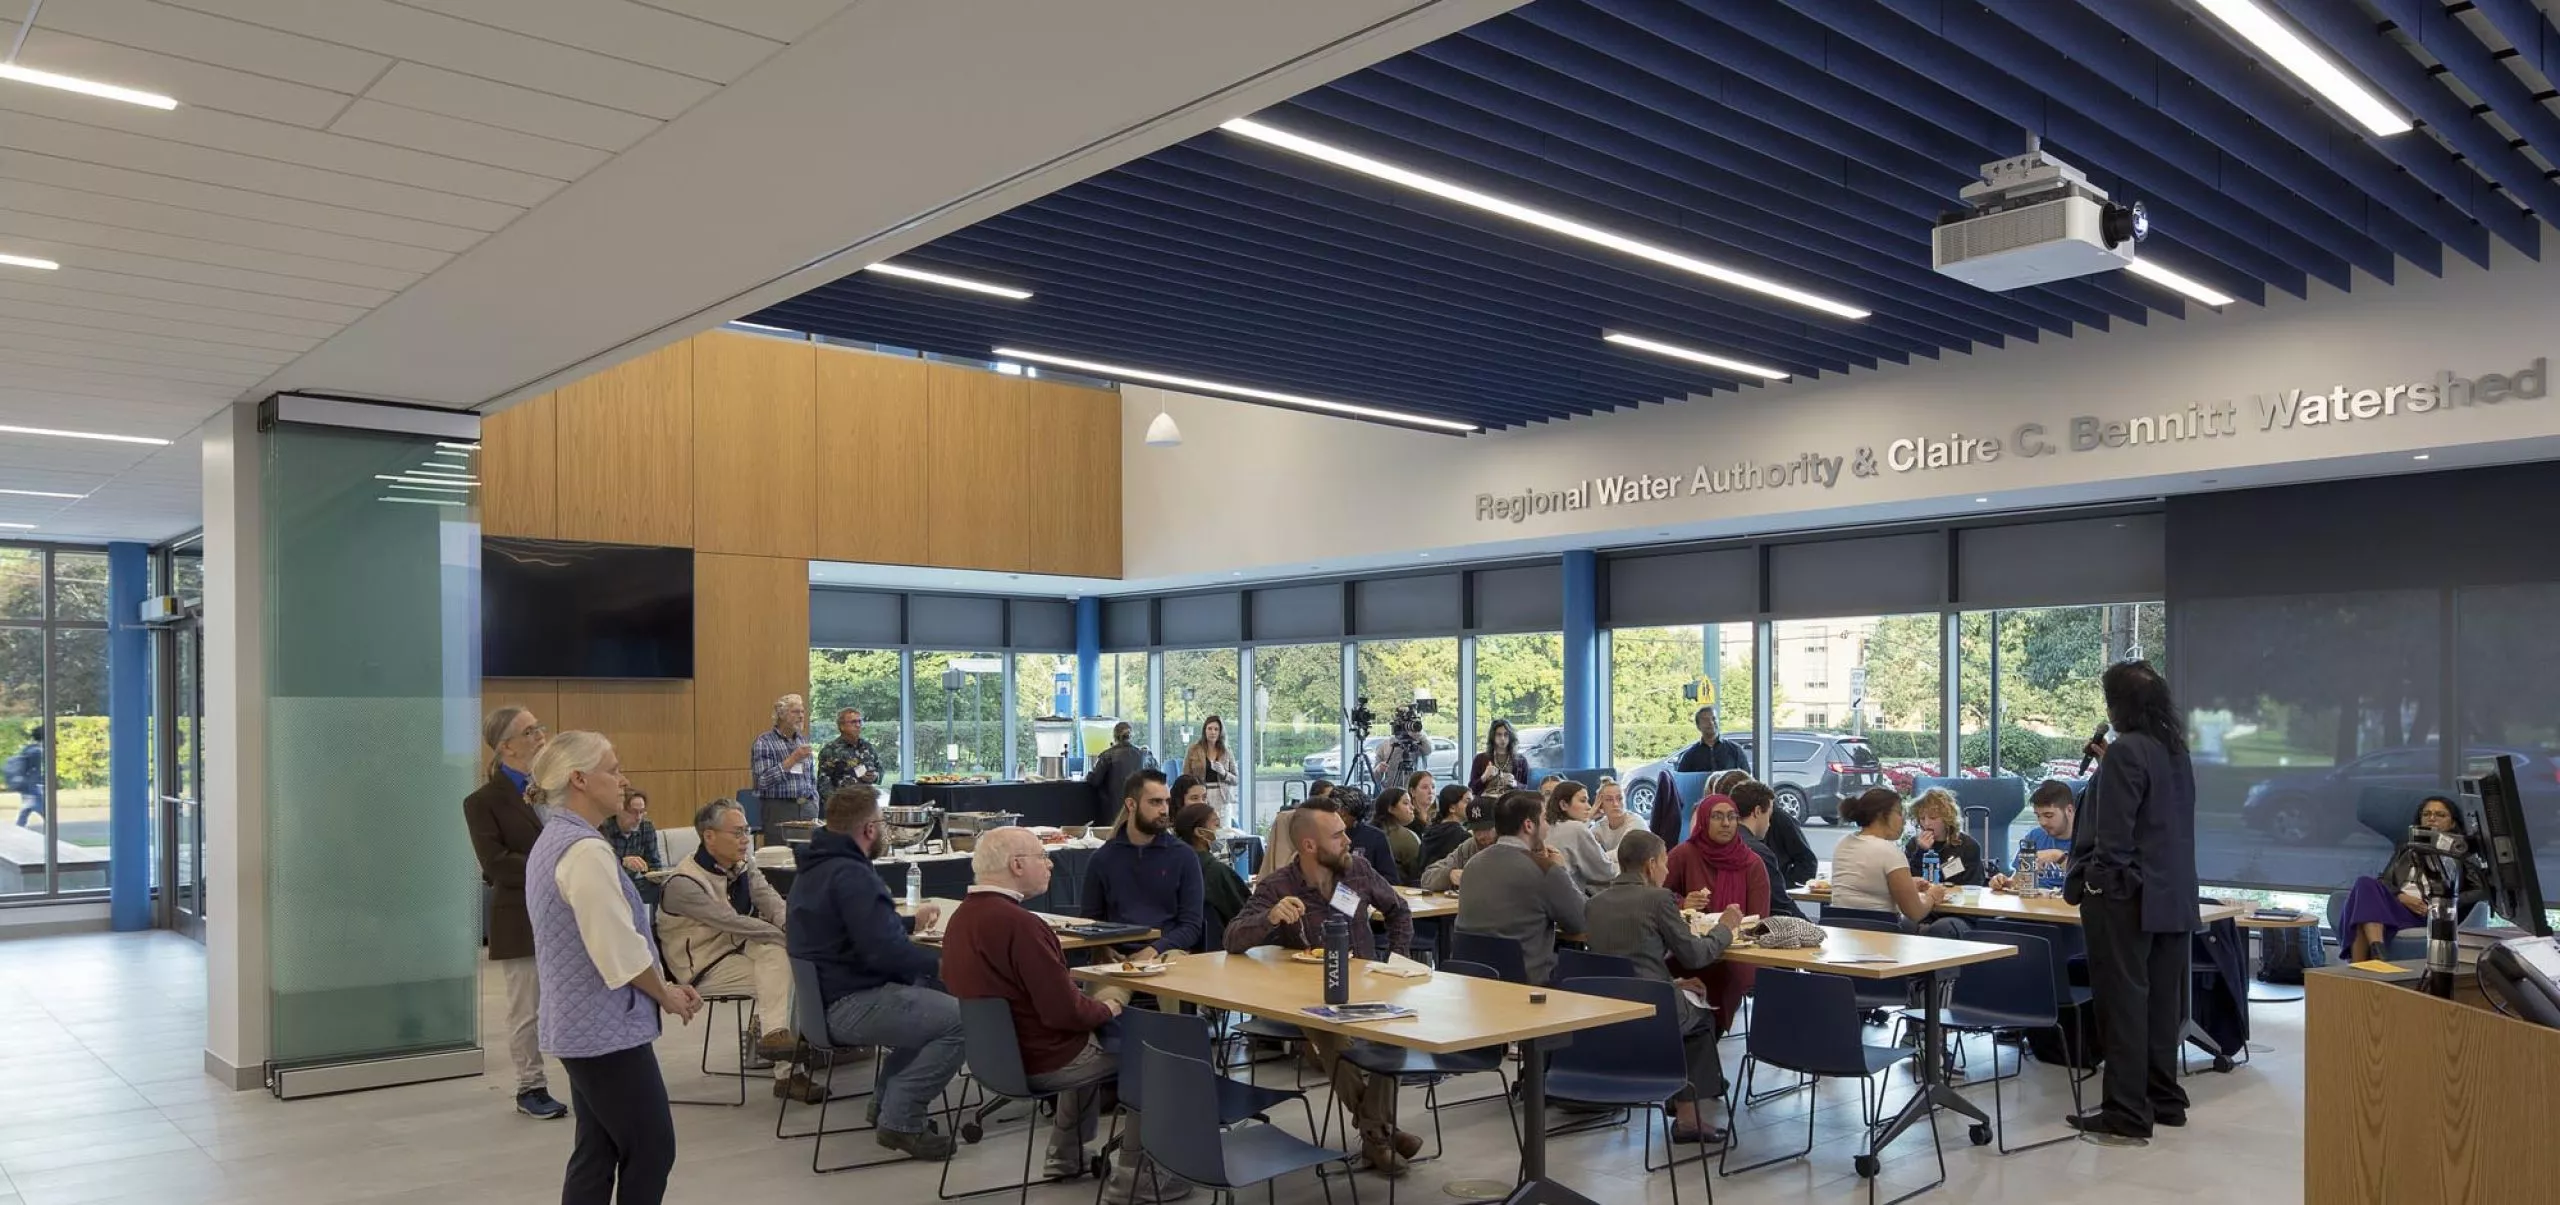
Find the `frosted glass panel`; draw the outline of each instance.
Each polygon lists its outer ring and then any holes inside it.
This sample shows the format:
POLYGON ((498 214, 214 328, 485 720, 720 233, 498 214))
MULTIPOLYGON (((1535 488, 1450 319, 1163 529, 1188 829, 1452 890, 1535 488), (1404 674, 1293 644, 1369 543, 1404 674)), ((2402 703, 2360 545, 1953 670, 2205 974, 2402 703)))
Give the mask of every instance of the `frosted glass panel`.
POLYGON ((478 872, 464 829, 459 800, 477 784, 474 721, 477 652, 477 491, 465 477, 451 486, 407 488, 383 479, 456 464, 428 437, 282 424, 267 433, 262 451, 269 676, 267 836, 272 1058, 283 1065, 472 1046, 477 1036, 478 872))

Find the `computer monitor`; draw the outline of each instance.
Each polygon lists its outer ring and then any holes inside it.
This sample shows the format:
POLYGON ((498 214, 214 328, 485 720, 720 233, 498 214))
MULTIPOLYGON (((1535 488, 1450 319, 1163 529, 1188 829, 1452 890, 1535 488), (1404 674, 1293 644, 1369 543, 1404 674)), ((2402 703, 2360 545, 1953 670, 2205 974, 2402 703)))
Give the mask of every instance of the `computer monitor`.
POLYGON ((2485 851, 2491 874, 2491 910, 2522 931, 2538 936, 2550 936, 2533 853, 2534 847, 2527 830, 2511 756, 2499 755, 2491 763, 2461 777, 2458 790, 2481 821, 2489 849, 2485 851))

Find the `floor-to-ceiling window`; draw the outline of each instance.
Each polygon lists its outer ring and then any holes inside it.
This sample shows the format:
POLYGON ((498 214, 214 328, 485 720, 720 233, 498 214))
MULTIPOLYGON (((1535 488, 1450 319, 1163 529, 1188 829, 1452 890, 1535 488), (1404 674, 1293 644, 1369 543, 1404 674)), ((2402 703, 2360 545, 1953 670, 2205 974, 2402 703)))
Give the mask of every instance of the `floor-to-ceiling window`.
MULTIPOLYGON (((1563 694, 1563 644, 1561 632, 1479 635, 1474 642, 1474 731, 1458 733, 1457 771, 1463 776, 1474 750, 1482 747, 1482 734, 1496 719, 1509 722, 1531 760, 1533 774, 1566 768, 1562 754, 1563 694)), ((1443 724, 1455 719, 1444 712, 1443 724)))
POLYGON ((1097 703, 1099 716, 1115 721, 1124 721, 1132 724, 1134 741, 1163 757, 1163 750, 1154 748, 1157 738, 1151 734, 1148 654, 1144 652, 1103 653, 1098 661, 1097 703))
POLYGON ((1163 654, 1159 702, 1164 748, 1158 754, 1168 778, 1181 775, 1187 750, 1200 735, 1205 721, 1213 715, 1219 719, 1229 754, 1236 759, 1241 770, 1244 757, 1241 738, 1244 724, 1240 693, 1240 654, 1236 648, 1170 650, 1163 654))
MULTIPOLYGON (((1251 650, 1254 677, 1252 806, 1246 820, 1256 826, 1276 811, 1293 783, 1340 776, 1344 764, 1342 646, 1331 643, 1259 646, 1251 650)), ((1171 657, 1168 653, 1167 706, 1171 706, 1171 657)))
POLYGON ((901 781, 907 777, 902 751, 901 653, 892 649, 812 649, 810 658, 811 692, 809 707, 812 739, 822 743, 839 737, 842 712, 849 707, 860 712, 862 738, 870 743, 880 758, 883 784, 901 781))
POLYGON ((910 719, 916 730, 915 747, 918 773, 982 777, 1000 777, 1006 770, 1004 672, 1004 657, 994 652, 918 652, 913 655, 913 712, 910 719))
MULTIPOLYGON (((1014 763, 1017 776, 1038 773, 1044 717, 1053 717, 1054 734, 1048 738, 1060 757, 1074 756, 1076 750, 1071 735, 1073 729, 1076 657, 1073 653, 1014 653, 1013 658, 1014 763)), ((1108 746, 1110 724, 1099 724, 1099 731, 1086 733, 1087 746, 1095 751, 1108 746)))
POLYGON ((0 897, 100 892, 106 887, 109 848, 106 602, 107 566, 103 552, 28 546, 0 546, 0 785, 11 805, 11 823, 0 827, 0 897))
POLYGON ((1357 645, 1355 660, 1355 697, 1366 697, 1375 714, 1368 753, 1373 760, 1384 752, 1398 708, 1430 706, 1434 713, 1419 716, 1430 744, 1429 767, 1444 781, 1455 781, 1466 769, 1458 760, 1465 738, 1455 729, 1459 721, 1459 640, 1454 637, 1364 641, 1357 645))
POLYGON ((1776 790, 1780 805, 1807 819, 1832 819, 1842 799, 1879 784, 1908 791, 1916 778, 1943 773, 1943 620, 1931 614, 1776 621, 1771 626, 1770 714, 1772 718, 1761 777, 1776 790))
POLYGON ((1695 712, 1711 700, 1716 708, 1723 735, 1750 748, 1753 739, 1755 627, 1748 621, 1698 625, 1617 628, 1609 631, 1609 761, 1623 777, 1648 764, 1673 758, 1697 739, 1695 712))

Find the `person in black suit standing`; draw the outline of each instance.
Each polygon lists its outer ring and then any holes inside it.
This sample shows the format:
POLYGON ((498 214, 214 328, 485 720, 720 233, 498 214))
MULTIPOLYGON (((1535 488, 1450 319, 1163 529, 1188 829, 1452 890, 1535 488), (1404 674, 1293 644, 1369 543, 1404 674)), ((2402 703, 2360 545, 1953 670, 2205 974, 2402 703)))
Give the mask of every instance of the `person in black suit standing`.
POLYGON ((2080 909, 2104 1064, 2103 1103, 2097 1111, 2068 1118, 2069 1124, 2090 1135, 2147 1140, 2155 1125, 2183 1126, 2189 1101, 2177 1078, 2191 940, 2200 922, 2195 847, 2195 783, 2182 722, 2164 679, 2144 661, 2112 665, 2101 678, 2105 704, 2116 738, 2111 745, 2093 741, 2088 752, 2100 762, 2077 818, 2065 896, 2080 909))

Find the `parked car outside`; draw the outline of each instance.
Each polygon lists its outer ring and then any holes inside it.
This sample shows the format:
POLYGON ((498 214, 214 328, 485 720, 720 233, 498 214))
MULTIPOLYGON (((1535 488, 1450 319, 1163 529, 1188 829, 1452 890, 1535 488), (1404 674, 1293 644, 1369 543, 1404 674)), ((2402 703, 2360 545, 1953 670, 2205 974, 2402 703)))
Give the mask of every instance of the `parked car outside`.
MULTIPOLYGON (((2281 774, 2255 783, 2248 790, 2240 810, 2243 823, 2288 845, 2334 844, 2352 833, 2369 830, 2395 842, 2403 836, 2418 800, 2433 792, 2452 793, 2453 787, 2440 773, 2437 746, 2422 745, 2383 749, 2333 768, 2281 774)), ((2560 759, 2549 751, 2512 747, 2472 746, 2463 751, 2466 766, 2504 755, 2514 757, 2519 793, 2538 841, 2560 835, 2560 759)))
POLYGON ((1537 726, 1517 729, 1517 743, 1530 768, 1532 787, 1551 773, 1582 768, 1568 765, 1564 753, 1564 734, 1561 726, 1537 726))
MULTIPOLYGON (((1771 734, 1767 763, 1757 776, 1773 788, 1777 806, 1801 823, 1836 824, 1839 805, 1845 799, 1888 782, 1885 767, 1864 738, 1852 734, 1780 729, 1771 734)), ((1678 753, 1639 767, 1625 776, 1627 808, 1650 819, 1658 777, 1676 765, 1678 753)), ((1755 739, 1752 733, 1726 733, 1726 737, 1750 750, 1755 739)), ((1693 805, 1696 801, 1684 784, 1684 802, 1693 805)))
MULTIPOLYGON (((1442 783, 1456 781, 1461 769, 1459 747, 1452 739, 1441 737, 1429 737, 1430 748, 1425 767, 1442 783)), ((1341 779, 1343 746, 1339 744, 1303 759, 1302 769, 1307 779, 1341 779)), ((1390 737, 1372 735, 1366 743, 1370 763, 1373 768, 1386 750, 1390 737)))

